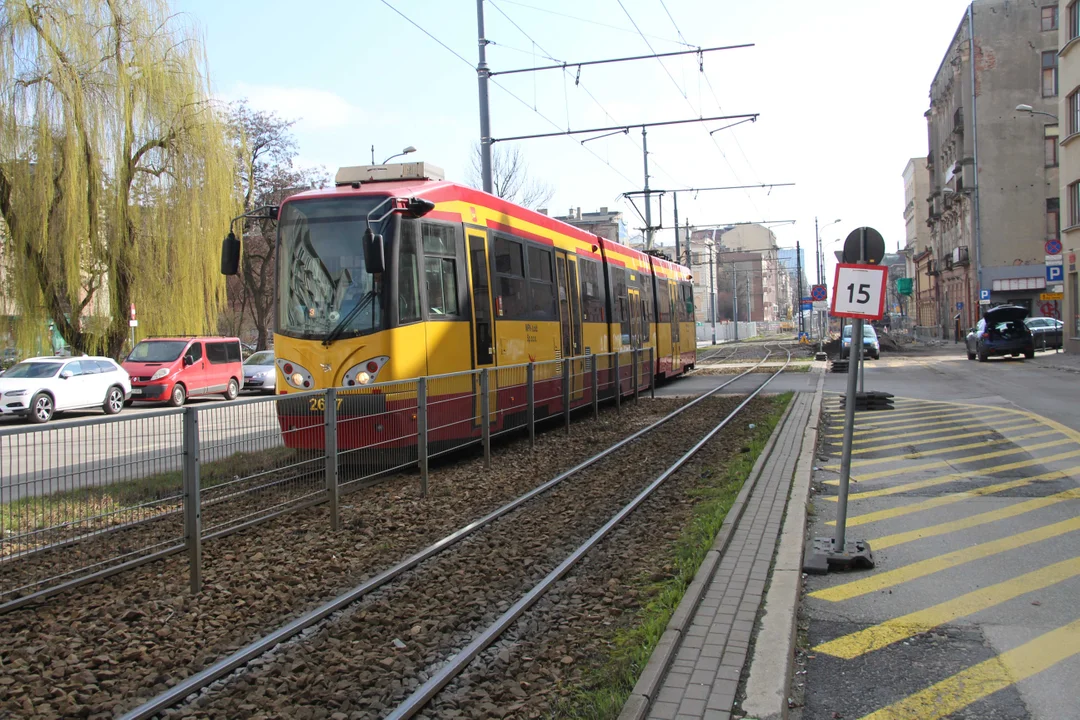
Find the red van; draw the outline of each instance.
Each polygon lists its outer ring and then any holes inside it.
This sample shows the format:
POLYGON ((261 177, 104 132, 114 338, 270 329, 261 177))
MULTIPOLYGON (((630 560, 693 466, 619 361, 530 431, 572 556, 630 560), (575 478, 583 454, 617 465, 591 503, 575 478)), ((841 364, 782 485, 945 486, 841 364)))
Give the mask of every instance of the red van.
POLYGON ((155 338, 143 340, 136 345, 123 364, 131 379, 133 400, 168 403, 177 407, 183 405, 188 397, 221 393, 228 401, 236 398, 243 386, 243 372, 240 342, 238 338, 214 337, 196 337, 192 338, 155 338))

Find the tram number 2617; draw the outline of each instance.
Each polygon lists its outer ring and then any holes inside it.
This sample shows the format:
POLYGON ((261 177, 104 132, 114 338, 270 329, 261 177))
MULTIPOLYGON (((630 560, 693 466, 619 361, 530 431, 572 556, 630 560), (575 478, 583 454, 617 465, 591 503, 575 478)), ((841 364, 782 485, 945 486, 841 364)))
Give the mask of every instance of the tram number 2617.
MULTIPOLYGON (((312 412, 325 412, 326 407, 325 398, 323 397, 313 397, 309 399, 309 410, 312 412)), ((336 398, 336 409, 340 410, 343 403, 343 398, 336 398)))

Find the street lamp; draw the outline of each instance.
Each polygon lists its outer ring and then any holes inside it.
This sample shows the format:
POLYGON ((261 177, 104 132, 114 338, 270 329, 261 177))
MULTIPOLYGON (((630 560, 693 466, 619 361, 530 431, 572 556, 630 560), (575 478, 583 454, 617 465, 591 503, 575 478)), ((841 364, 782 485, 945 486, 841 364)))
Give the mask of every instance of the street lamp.
POLYGON ((1056 115, 1046 112, 1034 110, 1032 106, 1027 104, 1018 104, 1015 109, 1017 112, 1026 113, 1033 115, 1042 115, 1053 118, 1055 120, 1059 120, 1056 115))
POLYGON ((409 146, 404 148, 402 152, 392 155, 382 162, 384 165, 390 161, 391 159, 411 153, 416 152, 416 148, 413 146, 409 146))

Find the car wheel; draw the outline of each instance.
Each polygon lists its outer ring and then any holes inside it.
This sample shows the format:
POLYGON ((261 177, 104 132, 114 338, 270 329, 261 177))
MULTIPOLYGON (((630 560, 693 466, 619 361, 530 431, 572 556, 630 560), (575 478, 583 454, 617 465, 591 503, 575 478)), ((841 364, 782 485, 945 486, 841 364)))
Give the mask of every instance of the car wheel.
POLYGON ((170 396, 169 404, 174 407, 180 407, 184 405, 186 401, 186 391, 183 385, 177 383, 174 387, 170 396))
POLYGON ((230 379, 224 396, 226 400, 233 400, 239 395, 239 385, 236 379, 230 379))
POLYGON ((114 386, 109 389, 103 405, 103 411, 108 415, 113 415, 121 412, 125 404, 124 392, 118 386, 114 386))
POLYGON ((988 358, 987 352, 979 351, 977 355, 977 358, 979 362, 986 362, 988 358))
POLYGON ((45 423, 52 419, 55 409, 53 398, 45 392, 39 392, 33 398, 30 406, 29 421, 36 424, 45 423))
POLYGON ((1029 350, 1031 351, 1026 351, 1024 354, 1026 359, 1034 359, 1035 355, 1035 351, 1033 350, 1029 350))
POLYGON ((976 358, 976 354, 968 349, 967 353, 967 357, 969 361, 977 359, 976 358))

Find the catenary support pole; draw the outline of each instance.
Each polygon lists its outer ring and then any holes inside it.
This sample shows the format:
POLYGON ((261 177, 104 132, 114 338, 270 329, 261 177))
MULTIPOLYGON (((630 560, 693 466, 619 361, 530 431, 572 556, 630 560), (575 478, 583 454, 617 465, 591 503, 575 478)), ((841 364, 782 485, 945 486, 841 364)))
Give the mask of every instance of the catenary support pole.
POLYGON ((710 318, 712 329, 712 345, 716 346, 716 297, 714 281, 714 265, 713 260, 714 256, 713 252, 714 246, 709 246, 709 267, 710 271, 709 280, 710 304, 710 318))
POLYGON ((651 207, 649 179, 647 139, 647 130, 643 125, 642 129, 644 168, 644 191, 646 234, 646 249, 651 250, 653 246, 653 229, 651 219, 651 207))
POLYGON ((733 275, 732 285, 733 299, 733 314, 734 336, 734 341, 739 341, 739 332, 738 327, 739 323, 738 312, 738 296, 737 265, 735 261, 732 261, 733 275))
POLYGON ((477 20, 479 61, 477 67, 477 73, 479 90, 481 170, 483 190, 488 193, 493 193, 492 159, 489 99, 488 91, 489 69, 486 60, 486 46, 487 42, 485 38, 483 0, 477 0, 477 20))
MULTIPOLYGON (((679 230, 680 232, 677 200, 678 194, 677 192, 673 192, 674 219, 675 249, 675 262, 677 263, 681 262, 680 241, 679 230)), ((687 245, 689 245, 689 239, 687 236, 687 245)))

